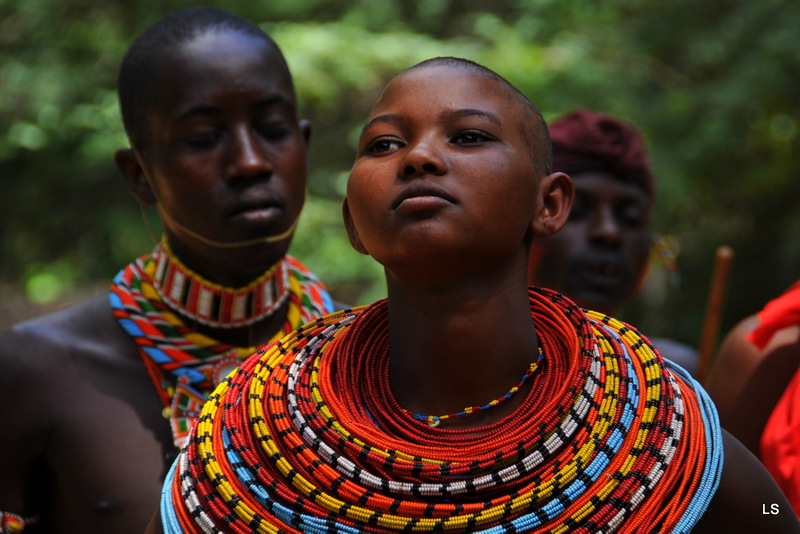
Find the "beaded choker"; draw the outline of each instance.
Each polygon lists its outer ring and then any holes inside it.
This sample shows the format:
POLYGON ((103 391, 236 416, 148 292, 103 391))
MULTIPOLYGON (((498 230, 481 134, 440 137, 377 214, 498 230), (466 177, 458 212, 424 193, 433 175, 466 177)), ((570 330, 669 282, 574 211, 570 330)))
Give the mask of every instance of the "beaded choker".
POLYGON ((424 415, 416 413, 406 412, 411 414, 414 419, 427 422, 432 427, 439 426, 442 420, 471 414, 487 410, 508 400, 516 394, 538 367, 543 358, 542 348, 538 347, 538 358, 536 362, 531 363, 528 369, 518 384, 512 388, 502 396, 485 404, 465 408, 458 412, 450 414, 436 416, 434 415, 424 415))
POLYGON ((401 409, 389 385, 388 305, 384 302, 319 318, 249 358, 237 371, 228 375, 209 398, 187 445, 167 475, 161 501, 162 524, 166 534, 189 532, 305 532, 345 534, 446 531, 464 533, 691 531, 715 494, 722 466, 722 440, 713 404, 689 375, 667 365, 644 337, 610 317, 583 311, 561 295, 543 289, 530 292, 532 317, 546 358, 530 378, 531 388, 522 405, 500 421, 475 429, 432 428, 401 409))
POLYGON ((244 287, 238 288, 228 288, 206 280, 188 268, 171 251, 165 238, 161 240, 152 255, 156 264, 155 275, 153 279, 154 285, 163 302, 186 317, 205 325, 220 328, 231 328, 249 325, 259 321, 271 315, 285 302, 289 294, 288 271, 283 258, 256 280, 244 287))
MULTIPOLYGON (((194 330, 164 300, 156 282, 158 268, 166 263, 158 261, 166 256, 163 245, 157 246, 153 254, 144 256, 120 271, 110 288, 110 303, 115 317, 128 334, 136 341, 148 372, 165 407, 163 416, 170 420, 175 445, 179 448, 184 447, 189 431, 208 395, 227 373, 234 369, 254 351, 255 347, 237 347, 219 342, 194 330)), ((324 285, 294 257, 286 256, 281 263, 280 271, 284 273, 286 292, 289 303, 284 323, 271 341, 279 339, 304 323, 332 312, 335 307, 324 285)), ((174 258, 168 265, 176 265, 174 258)))

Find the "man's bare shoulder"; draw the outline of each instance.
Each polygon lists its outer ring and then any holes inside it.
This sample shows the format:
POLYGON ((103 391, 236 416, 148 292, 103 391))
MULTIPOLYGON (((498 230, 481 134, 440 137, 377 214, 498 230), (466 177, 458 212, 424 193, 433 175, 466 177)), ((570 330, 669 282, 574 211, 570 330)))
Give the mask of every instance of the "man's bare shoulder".
POLYGON ((56 396, 58 388, 54 388, 52 384, 64 384, 67 377, 79 372, 84 376, 90 371, 96 378, 99 370, 123 367, 141 366, 141 360, 135 343, 118 324, 113 315, 107 296, 102 295, 67 307, 53 313, 15 325, 0 335, 0 400, 6 399, 7 394, 25 387, 27 391, 36 391, 45 401, 49 391, 56 396))
POLYGON ((163 407, 146 369, 137 345, 117 323, 107 297, 100 296, 15 326, 0 336, 0 411, 4 416, 0 453, 0 508, 22 514, 46 517, 46 532, 73 532, 91 530, 102 532, 142 531, 157 501, 167 463, 166 456, 174 449, 168 423, 162 416, 163 407), (142 525, 125 531, 122 525, 142 525))
POLYGON ((66 307, 55 312, 17 324, 0 334, 0 365, 5 366, 17 361, 20 365, 43 364, 55 360, 64 355, 74 355, 86 351, 96 352, 120 344, 129 345, 130 341, 114 319, 107 295, 101 295, 66 307))

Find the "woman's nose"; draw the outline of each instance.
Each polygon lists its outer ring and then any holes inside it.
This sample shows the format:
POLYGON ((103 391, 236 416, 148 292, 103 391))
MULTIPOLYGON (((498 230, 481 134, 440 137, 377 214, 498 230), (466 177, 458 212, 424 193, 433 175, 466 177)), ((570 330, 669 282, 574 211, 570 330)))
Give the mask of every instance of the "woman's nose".
POLYGON ((441 153, 434 140, 427 139, 423 139, 411 145, 410 145, 403 163, 402 176, 408 178, 427 174, 436 175, 442 175, 446 170, 446 163, 441 153))

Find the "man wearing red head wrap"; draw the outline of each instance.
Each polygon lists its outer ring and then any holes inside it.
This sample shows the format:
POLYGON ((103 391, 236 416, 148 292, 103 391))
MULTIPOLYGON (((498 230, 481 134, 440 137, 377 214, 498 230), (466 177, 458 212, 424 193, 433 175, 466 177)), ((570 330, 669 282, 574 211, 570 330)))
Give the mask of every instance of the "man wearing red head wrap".
POLYGON ((635 294, 646 269, 650 243, 649 217, 653 201, 653 183, 641 135, 628 124, 608 115, 581 109, 568 114, 552 122, 550 130, 553 147, 553 168, 570 175, 575 183, 576 197, 569 221, 559 233, 535 243, 531 255, 529 281, 564 292, 583 307, 609 314, 614 313, 635 294))
MULTIPOLYGON (((563 292, 582 307, 613 315, 637 294, 647 269, 651 242, 650 215, 654 200, 654 181, 642 136, 631 124, 610 115, 580 108, 561 117, 549 124, 553 154, 553 170, 571 175, 575 186, 575 199, 569 219, 561 231, 545 239, 535 241, 531 250, 528 279, 530 284, 551 288, 563 292)), ((658 345, 666 355, 693 373, 696 365, 696 353, 690 348, 670 340, 660 340, 658 345)))

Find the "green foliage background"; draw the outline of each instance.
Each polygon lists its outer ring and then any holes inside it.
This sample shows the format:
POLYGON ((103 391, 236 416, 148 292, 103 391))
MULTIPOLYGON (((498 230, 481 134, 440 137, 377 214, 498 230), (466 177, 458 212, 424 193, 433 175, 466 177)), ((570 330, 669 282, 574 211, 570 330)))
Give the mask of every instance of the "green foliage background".
MULTIPOLYGON (((292 249, 328 283, 338 299, 356 305, 383 295, 381 268, 349 249, 340 220, 340 205, 359 127, 382 86, 392 75, 422 59, 443 54, 468 57, 495 69, 531 97, 549 120, 580 105, 616 114, 634 122, 646 135, 659 185, 654 227, 680 246, 681 285, 669 285, 663 265, 656 261, 642 296, 621 315, 652 335, 668 335, 696 345, 704 312, 715 248, 725 243, 736 252, 722 330, 781 292, 800 275, 800 164, 798 138, 800 111, 800 2, 773 0, 669 0, 501 0, 490 2, 471 0, 234 0, 211 2, 261 24, 283 48, 294 75, 304 116, 313 119, 311 195, 292 249)), ((0 284, 22 290, 34 303, 64 300, 76 286, 104 287, 120 267, 153 246, 137 206, 118 177, 110 155, 125 144, 115 97, 115 71, 128 43, 161 15, 192 4, 186 1, 120 0, 0 0, 0 284)))

